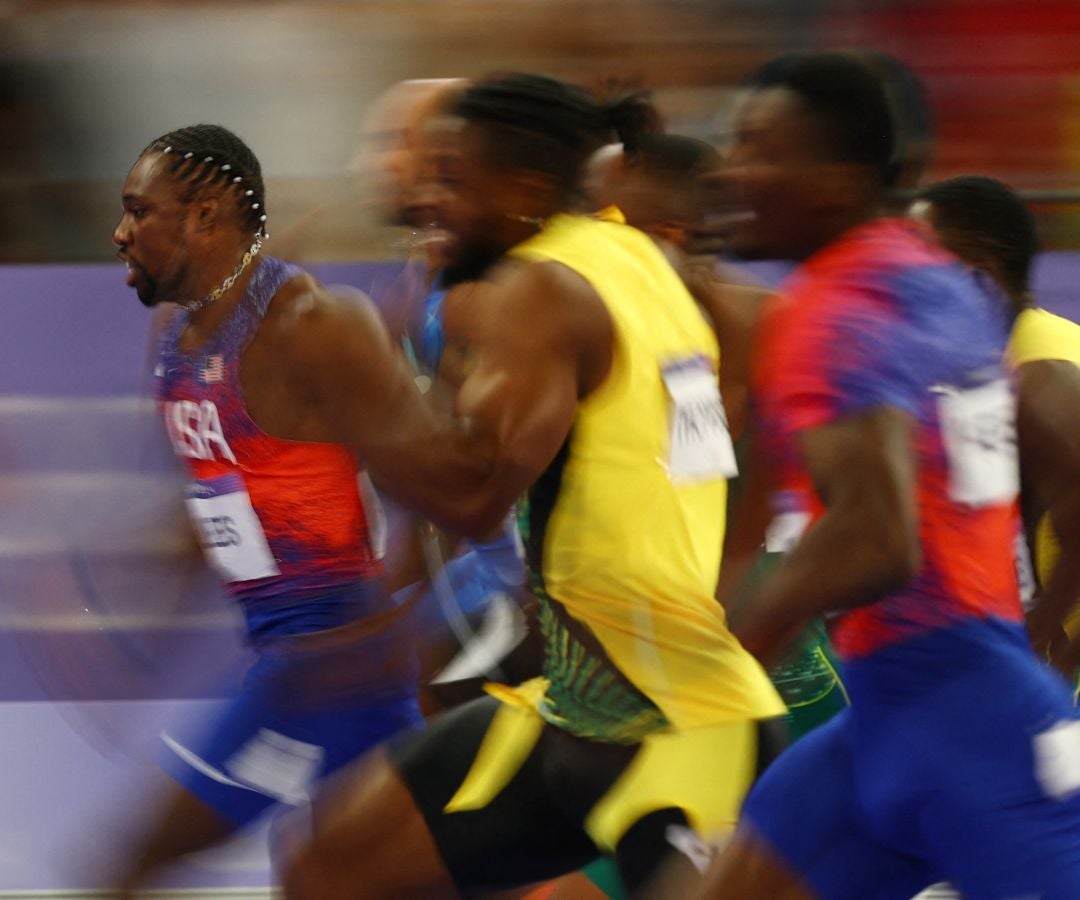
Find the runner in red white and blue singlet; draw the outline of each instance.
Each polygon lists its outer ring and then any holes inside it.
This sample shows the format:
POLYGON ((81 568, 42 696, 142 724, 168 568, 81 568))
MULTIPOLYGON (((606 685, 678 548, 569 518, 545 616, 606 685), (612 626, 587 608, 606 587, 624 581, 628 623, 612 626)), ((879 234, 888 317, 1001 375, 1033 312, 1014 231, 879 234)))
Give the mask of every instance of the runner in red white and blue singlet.
MULTIPOLYGON (((290 686, 297 680, 281 639, 342 626, 390 610, 392 603, 381 582, 382 569, 360 485, 356 454, 344 445, 278 439, 264 432, 247 413, 240 377, 241 359, 279 289, 303 270, 268 256, 255 269, 244 296, 212 336, 192 353, 182 352, 179 344, 191 314, 180 308, 161 333, 155 369, 155 392, 172 445, 192 473, 187 504, 208 560, 243 609, 250 639, 259 656, 241 691, 208 739, 196 751, 167 738, 182 766, 175 774, 182 784, 237 825, 245 823, 275 801, 298 802, 307 798, 307 785, 396 731, 419 723, 414 670, 398 667, 370 697, 352 695, 345 704, 302 695, 290 686), (266 765, 267 756, 274 756, 276 769, 266 765)), ((391 633, 376 633, 365 639, 363 654, 372 661, 401 651, 391 633)))

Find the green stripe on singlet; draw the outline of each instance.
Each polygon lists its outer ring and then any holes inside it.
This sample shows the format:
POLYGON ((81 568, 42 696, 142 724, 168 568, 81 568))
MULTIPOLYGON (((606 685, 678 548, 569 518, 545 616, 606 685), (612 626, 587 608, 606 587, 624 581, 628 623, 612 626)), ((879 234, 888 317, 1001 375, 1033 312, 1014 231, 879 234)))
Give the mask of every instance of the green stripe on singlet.
POLYGON ((550 683, 541 713, 550 723, 578 736, 617 743, 637 743, 647 735, 669 725, 666 717, 610 660, 599 641, 586 625, 572 618, 557 600, 547 595, 542 576, 542 553, 544 532, 557 496, 566 449, 565 444, 553 464, 530 493, 518 506, 518 527, 527 550, 527 575, 531 591, 537 602, 539 627, 543 648, 542 674, 550 683))
POLYGON ((617 743, 637 743, 649 734, 669 726, 668 720, 654 703, 638 689, 612 662, 586 626, 570 617, 557 601, 541 593, 537 594, 540 630, 544 646, 543 675, 549 682, 545 706, 541 711, 548 721, 578 736, 617 743))

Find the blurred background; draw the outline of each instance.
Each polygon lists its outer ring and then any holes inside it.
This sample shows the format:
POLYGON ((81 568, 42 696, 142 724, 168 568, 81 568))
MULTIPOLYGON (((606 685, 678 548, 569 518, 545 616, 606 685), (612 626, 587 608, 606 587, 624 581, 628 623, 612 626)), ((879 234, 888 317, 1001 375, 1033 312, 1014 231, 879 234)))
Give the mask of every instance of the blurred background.
MULTIPOLYGON (((1067 0, 411 0, 174 2, 17 2, 0 2, 0 205, 0 260, 12 262, 105 260, 113 253, 108 238, 118 209, 118 185, 140 149, 159 133, 198 121, 221 122, 242 135, 261 157, 268 179, 272 232, 306 226, 293 255, 303 259, 374 259, 393 249, 365 215, 355 169, 375 147, 359 133, 375 97, 401 79, 477 75, 500 68, 535 70, 588 83, 619 75, 653 88, 672 129, 707 137, 718 131, 736 80, 777 51, 814 46, 876 47, 906 61, 926 80, 940 136, 931 177, 979 171, 1040 192, 1069 189, 1080 147, 1080 4, 1067 0)), ((1056 197, 1038 206, 1051 246, 1069 246, 1080 226, 1075 205, 1056 197)))
MULTIPOLYGON (((404 233, 379 222, 371 177, 394 140, 382 94, 403 79, 475 76, 497 69, 534 70, 594 86, 615 78, 651 88, 671 130, 720 142, 739 79, 777 52, 820 46, 875 48, 908 63, 926 83, 938 138, 926 180, 966 173, 993 175, 1031 194, 1048 249, 1034 276, 1042 303, 1077 318, 1080 228, 1080 2, 1073 0, 232 0, 228 2, 0 0, 0 411, 0 413, 0 893, 92 889, 140 817, 160 730, 203 718, 233 687, 245 661, 236 616, 207 572, 191 558, 181 499, 183 477, 163 439, 146 388, 149 316, 127 289, 111 241, 124 174, 150 139, 182 125, 215 121, 239 133, 260 157, 266 178, 271 252, 305 262, 327 283, 346 282, 385 297, 407 247, 404 233)), ((263 839, 249 838, 221 854, 200 858, 176 873, 171 883, 229 897, 223 886, 260 889, 271 881, 263 839)))

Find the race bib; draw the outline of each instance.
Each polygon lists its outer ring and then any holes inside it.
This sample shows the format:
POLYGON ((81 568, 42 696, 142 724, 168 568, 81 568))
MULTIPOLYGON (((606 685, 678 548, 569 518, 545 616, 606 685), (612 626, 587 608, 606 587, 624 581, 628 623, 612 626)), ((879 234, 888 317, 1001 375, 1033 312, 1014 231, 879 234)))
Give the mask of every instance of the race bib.
POLYGON ((1030 553, 1024 533, 1019 529, 1014 542, 1014 554, 1017 577, 1022 607, 1025 612, 1029 612, 1034 608, 1037 585, 1030 553))
POLYGON ((1058 799, 1073 795, 1080 790, 1080 720, 1060 721, 1034 737, 1034 755, 1036 776, 1047 796, 1058 799))
POLYGON ((671 400, 669 473, 674 481, 702 481, 720 478, 732 478, 738 474, 733 447, 719 390, 717 376, 706 357, 695 357, 673 363, 662 369, 663 379, 671 400))
POLYGON ((242 479, 239 475, 228 475, 194 482, 188 488, 187 505, 190 516, 198 531, 202 546, 209 562, 222 578, 229 582, 241 582, 278 575, 280 571, 268 545, 261 523, 253 508, 242 479))
POLYGON ((789 553, 798 543, 811 522, 811 515, 800 491, 775 491, 770 498, 770 504, 774 515, 766 530, 765 539, 765 550, 770 553, 789 553))
POLYGON ((976 507, 1005 503, 1014 500, 1019 491, 1019 473, 1016 442, 1014 399, 1006 380, 998 380, 970 390, 940 389, 939 412, 943 440, 949 464, 949 493, 953 500, 976 507))

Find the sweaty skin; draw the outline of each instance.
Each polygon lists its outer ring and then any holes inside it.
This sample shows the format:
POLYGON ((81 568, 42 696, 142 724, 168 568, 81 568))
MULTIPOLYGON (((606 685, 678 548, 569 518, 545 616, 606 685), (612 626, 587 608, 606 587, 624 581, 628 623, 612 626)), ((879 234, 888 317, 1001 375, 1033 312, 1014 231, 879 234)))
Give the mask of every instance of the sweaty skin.
MULTIPOLYGON (((1038 360, 1019 366, 1018 440, 1021 463, 1024 515, 1030 527, 1048 515, 1063 548, 1080 547, 1080 415, 1062 414, 1066 410, 1080 410, 1080 369, 1072 363, 1062 360, 1038 360)), ((1080 553, 1063 549, 1049 577, 1041 587, 1039 600, 1027 624, 1035 650, 1048 652, 1054 665, 1070 676, 1080 664, 1080 639, 1068 640, 1064 635, 1062 624, 1080 601, 1080 553)))

